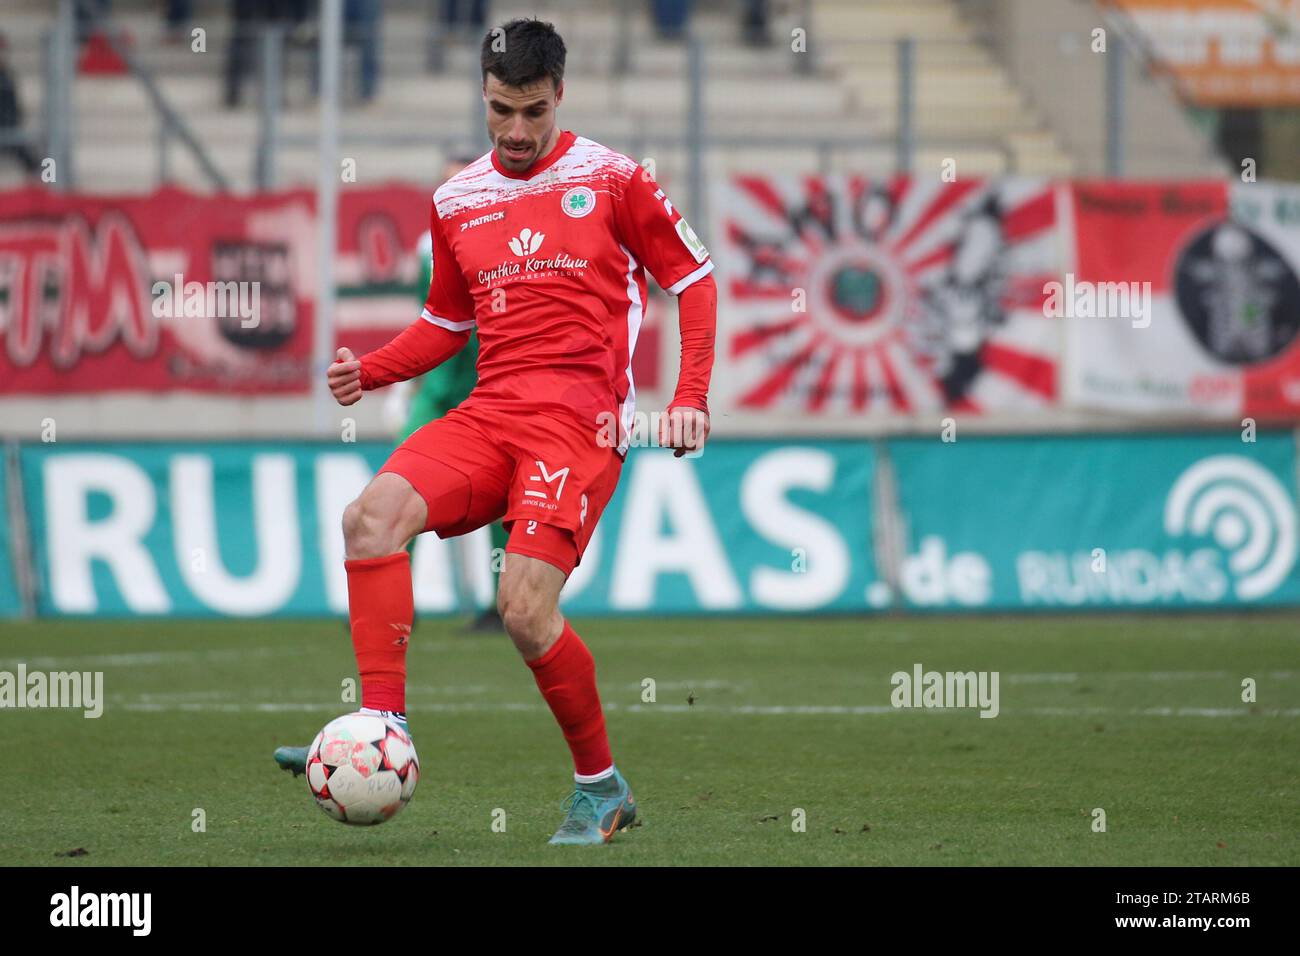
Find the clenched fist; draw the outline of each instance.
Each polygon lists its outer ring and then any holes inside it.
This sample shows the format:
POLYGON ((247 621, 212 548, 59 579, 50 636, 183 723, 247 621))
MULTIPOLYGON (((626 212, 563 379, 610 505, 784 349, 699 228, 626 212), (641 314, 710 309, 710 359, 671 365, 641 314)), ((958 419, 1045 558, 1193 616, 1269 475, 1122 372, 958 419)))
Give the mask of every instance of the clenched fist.
POLYGON ((673 406, 659 419, 659 446, 675 448, 674 456, 679 458, 688 453, 701 451, 710 432, 710 416, 702 410, 684 406, 673 406))
POLYGON ((327 375, 330 391, 341 406, 346 406, 356 403, 362 396, 360 363, 350 349, 341 348, 337 350, 336 360, 328 368, 327 375))

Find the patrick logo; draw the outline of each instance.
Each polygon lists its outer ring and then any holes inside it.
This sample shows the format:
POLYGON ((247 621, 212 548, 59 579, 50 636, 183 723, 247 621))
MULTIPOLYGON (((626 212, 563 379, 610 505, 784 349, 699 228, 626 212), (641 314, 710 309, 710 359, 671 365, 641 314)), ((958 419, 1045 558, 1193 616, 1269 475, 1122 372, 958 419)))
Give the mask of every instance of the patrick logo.
POLYGON ((508 245, 514 255, 520 257, 532 255, 538 251, 545 237, 543 233, 534 233, 530 228, 524 227, 518 236, 510 239, 508 245))
POLYGON ((392 623, 390 626, 398 633, 398 637, 392 642, 393 646, 407 646, 411 629, 411 625, 404 623, 392 623))

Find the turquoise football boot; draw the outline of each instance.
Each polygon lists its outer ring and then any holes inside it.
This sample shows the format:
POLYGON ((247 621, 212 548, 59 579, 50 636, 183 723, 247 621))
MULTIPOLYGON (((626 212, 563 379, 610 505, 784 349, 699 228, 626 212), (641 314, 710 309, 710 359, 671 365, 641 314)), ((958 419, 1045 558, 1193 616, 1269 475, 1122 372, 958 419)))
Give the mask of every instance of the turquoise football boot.
MULTIPOLYGON (((275 750, 273 756, 276 763, 282 770, 291 771, 294 777, 305 772, 307 758, 309 746, 298 747, 294 746, 281 746, 275 750)), ((383 711, 382 714, 399 725, 409 734, 409 728, 405 719, 390 711, 383 711)))
POLYGON ((282 770, 291 771, 294 777, 305 772, 306 763, 309 747, 281 746, 274 751, 274 760, 282 770))
POLYGON ((578 784, 575 790, 561 805, 568 811, 565 819, 549 842, 558 845, 597 845, 609 842, 615 832, 631 826, 636 819, 637 810, 635 800, 628 784, 616 767, 611 777, 594 784, 578 784))

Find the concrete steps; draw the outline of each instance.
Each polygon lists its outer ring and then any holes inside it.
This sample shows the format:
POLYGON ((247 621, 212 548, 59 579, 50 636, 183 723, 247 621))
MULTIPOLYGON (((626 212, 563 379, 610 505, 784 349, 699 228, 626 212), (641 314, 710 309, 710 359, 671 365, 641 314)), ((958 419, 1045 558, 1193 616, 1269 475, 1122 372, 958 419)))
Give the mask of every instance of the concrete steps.
MULTIPOLYGON (((892 168, 897 130, 897 36, 915 35, 917 158, 924 168, 955 154, 964 167, 1000 173, 1009 154, 1017 172, 1061 176, 1074 171, 1071 155, 1041 118, 952 0, 813 0, 810 23, 801 23, 798 3, 775 16, 772 47, 753 49, 736 42, 738 23, 732 7, 702 5, 692 30, 707 41, 706 129, 717 138, 753 137, 757 142, 716 151, 720 169, 814 169, 863 163, 870 173, 892 168), (791 28, 807 27, 813 46, 815 72, 798 73, 788 40, 791 28), (816 140, 860 137, 864 146, 819 153, 816 140), (790 138, 789 147, 761 145, 762 139, 790 138)), ((685 46, 656 39, 644 4, 633 4, 631 27, 634 73, 623 78, 609 74, 621 28, 612 2, 508 2, 494 3, 493 20, 534 13, 558 24, 569 47, 569 79, 561 115, 563 124, 619 149, 652 152, 662 168, 686 164, 678 141, 686 134, 689 62, 685 46)), ((426 72, 428 18, 422 4, 394 0, 383 17, 383 77, 378 100, 361 109, 346 97, 355 60, 345 58, 345 109, 341 118, 345 151, 367 175, 427 179, 439 165, 435 137, 476 141, 483 121, 477 99, 477 50, 474 43, 448 49, 444 73, 426 72), (424 143, 393 146, 394 137, 424 137, 424 143), (388 144, 357 142, 365 136, 390 138, 388 144)), ((211 152, 214 161, 239 189, 250 188, 259 125, 257 76, 246 80, 244 106, 228 111, 220 101, 229 25, 222 0, 199 0, 193 25, 206 30, 207 53, 194 53, 186 43, 166 44, 161 19, 152 5, 117 0, 118 21, 132 34, 137 55, 156 73, 165 95, 211 152)), ((78 178, 85 189, 147 190, 156 182, 159 122, 142 87, 132 78, 80 78, 74 85, 78 178)), ((289 54, 280 135, 304 142, 284 148, 277 166, 280 183, 314 183, 317 116, 310 89, 311 57, 300 51, 289 54)), ((43 96, 38 39, 49 24, 48 6, 36 0, 6 0, 6 23, 28 117, 39 117, 43 96)), ((1158 153, 1162 146, 1135 103, 1130 149, 1158 153)), ((207 188, 192 160, 178 147, 171 151, 171 173, 184 184, 207 188)), ((0 185, 14 176, 0 169, 0 185)))
POLYGON ((819 61, 853 92, 853 101, 877 136, 890 136, 897 133, 899 92, 899 36, 914 36, 914 129, 919 139, 918 160, 926 166, 926 157, 969 153, 970 146, 945 149, 942 141, 982 141, 1003 146, 995 154, 1014 157, 1014 171, 1029 174, 1057 175, 1070 172, 1071 161, 973 29, 960 15, 955 4, 941 0, 878 0, 854 3, 849 0, 816 0, 814 17, 821 35, 860 39, 831 42, 819 61))

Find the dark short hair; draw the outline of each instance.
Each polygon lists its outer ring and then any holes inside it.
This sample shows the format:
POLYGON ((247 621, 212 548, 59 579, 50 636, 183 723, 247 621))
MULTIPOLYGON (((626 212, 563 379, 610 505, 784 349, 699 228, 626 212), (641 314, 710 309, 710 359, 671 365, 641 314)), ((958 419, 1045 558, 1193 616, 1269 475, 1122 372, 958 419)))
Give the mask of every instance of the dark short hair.
POLYGON ((566 46, 552 24, 535 19, 518 18, 492 29, 485 35, 481 49, 481 65, 484 84, 489 73, 495 75, 502 84, 515 87, 524 87, 549 77, 554 88, 558 88, 563 79, 566 55, 566 46))

